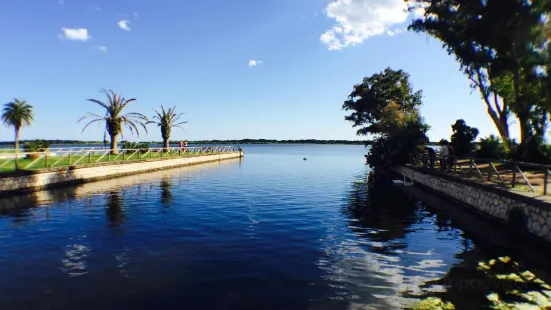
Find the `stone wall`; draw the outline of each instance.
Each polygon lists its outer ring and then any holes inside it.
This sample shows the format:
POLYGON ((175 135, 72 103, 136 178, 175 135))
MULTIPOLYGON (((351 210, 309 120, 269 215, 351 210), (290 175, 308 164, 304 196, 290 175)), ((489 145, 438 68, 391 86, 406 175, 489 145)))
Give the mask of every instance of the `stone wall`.
POLYGON ((193 165, 217 161, 243 157, 243 152, 233 152, 231 153, 217 154, 192 157, 151 160, 123 163, 109 163, 90 166, 75 166, 59 168, 41 171, 27 175, 4 177, 0 178, 0 195, 4 195, 15 192, 22 191, 29 191, 41 189, 57 185, 75 183, 84 183, 104 179, 114 178, 123 176, 178 167, 182 166, 193 165))
POLYGON ((503 188, 497 188, 493 186, 487 185, 416 167, 406 166, 393 167, 394 172, 412 179, 414 184, 417 183, 476 209, 481 212, 510 226, 524 230, 536 236, 551 242, 551 204, 546 202, 515 193, 503 188))

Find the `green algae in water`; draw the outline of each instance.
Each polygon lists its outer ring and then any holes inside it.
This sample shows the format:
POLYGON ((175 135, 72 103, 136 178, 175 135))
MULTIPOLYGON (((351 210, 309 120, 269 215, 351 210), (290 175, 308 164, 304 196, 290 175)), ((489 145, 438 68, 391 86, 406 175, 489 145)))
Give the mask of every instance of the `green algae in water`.
POLYGON ((409 309, 416 310, 440 310, 438 309, 447 310, 454 310, 455 308, 453 304, 449 302, 445 302, 443 301, 439 298, 434 297, 430 297, 423 300, 419 301, 415 304, 409 309))

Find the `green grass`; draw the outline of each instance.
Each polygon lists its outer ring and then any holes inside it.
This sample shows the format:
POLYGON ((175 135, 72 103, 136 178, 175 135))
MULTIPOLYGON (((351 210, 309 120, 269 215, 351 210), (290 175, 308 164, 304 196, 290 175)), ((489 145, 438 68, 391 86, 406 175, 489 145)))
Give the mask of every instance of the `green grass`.
MULTIPOLYGON (((25 168, 36 159, 22 158, 18 160, 20 170, 24 170, 29 171, 47 168, 55 168, 71 166, 75 166, 74 163, 78 161, 77 166, 84 166, 97 163, 119 162, 155 160, 167 158, 183 158, 219 154, 225 154, 225 152, 205 153, 184 153, 172 152, 169 154, 163 153, 161 158, 161 153, 137 154, 133 155, 129 154, 120 155, 115 159, 116 155, 107 155, 102 157, 102 155, 86 155, 81 159, 82 155, 72 155, 70 163, 68 156, 52 156, 47 158, 47 162, 43 157, 37 161, 29 168, 25 168), (145 155, 142 159, 141 157, 145 155)), ((14 172, 15 170, 15 161, 12 159, 0 159, 0 165, 6 163, 4 166, 0 167, 0 174, 14 172)))

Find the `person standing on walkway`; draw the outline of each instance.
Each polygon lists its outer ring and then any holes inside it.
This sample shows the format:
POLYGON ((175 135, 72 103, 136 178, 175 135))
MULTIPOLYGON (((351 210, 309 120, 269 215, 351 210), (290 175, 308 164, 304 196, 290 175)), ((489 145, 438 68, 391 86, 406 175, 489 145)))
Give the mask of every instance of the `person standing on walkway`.
POLYGON ((184 143, 181 139, 179 142, 179 149, 182 150, 184 145, 184 143))
POLYGON ((447 170, 449 155, 449 151, 448 142, 445 140, 444 139, 441 143, 441 148, 439 153, 440 157, 440 167, 442 172, 446 172, 448 169, 447 170))
POLYGON ((448 172, 450 172, 451 174, 454 165, 455 157, 454 158, 455 154, 454 147, 450 144, 448 144, 448 168, 448 172))

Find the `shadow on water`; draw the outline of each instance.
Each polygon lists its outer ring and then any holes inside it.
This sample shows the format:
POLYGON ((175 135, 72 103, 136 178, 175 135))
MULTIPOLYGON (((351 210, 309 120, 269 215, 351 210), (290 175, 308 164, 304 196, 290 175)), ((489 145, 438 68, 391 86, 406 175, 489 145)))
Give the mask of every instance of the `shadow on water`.
POLYGON ((30 219, 29 215, 32 208, 40 207, 41 205, 45 205, 45 208, 49 208, 51 203, 55 203, 68 202, 70 208, 73 200, 77 198, 76 193, 78 186, 69 186, 64 188, 58 188, 45 191, 34 192, 9 196, 3 197, 0 200, 0 216, 14 217, 16 223, 23 223, 30 219))
POLYGON ((402 192, 408 195, 411 200, 415 200, 425 213, 425 218, 433 218, 439 232, 458 232, 462 239, 462 248, 454 257, 460 261, 450 267, 444 275, 438 279, 432 279, 420 284, 421 294, 405 290, 403 296, 429 301, 429 303, 415 309, 432 309, 434 302, 439 300, 452 303, 456 309, 517 309, 525 307, 531 309, 551 309, 551 288, 548 284, 551 264, 547 258, 549 250, 530 240, 521 239, 505 227, 474 214, 470 211, 416 187, 400 187, 402 192))
POLYGON ((357 234, 368 237, 371 241, 382 243, 382 246, 373 247, 369 246, 368 251, 383 254, 393 254, 398 250, 405 248, 408 245, 403 241, 406 235, 409 231, 409 227, 419 220, 414 207, 401 195, 397 195, 387 183, 382 180, 377 182, 372 181, 367 191, 365 185, 361 184, 355 187, 342 211, 350 221, 349 225, 351 230, 357 234))
MULTIPOLYGON (((503 227, 449 202, 417 188, 392 185, 387 179, 371 179, 367 186, 362 183, 354 185, 342 209, 342 213, 349 219, 348 228, 358 239, 359 251, 348 245, 344 249, 348 254, 333 266, 337 286, 336 294, 348 303, 349 307, 362 307, 368 305, 376 309, 399 308, 411 306, 417 301, 440 301, 450 302, 458 309, 487 309, 491 307, 502 309, 518 309, 521 304, 534 306, 538 309, 551 309, 551 287, 547 285, 550 268, 547 251, 537 245, 508 234, 503 227), (356 277, 355 273, 362 273, 362 283, 359 287, 356 277), (453 247, 446 247, 443 239, 452 241, 453 247)), ((434 302, 414 309, 446 309, 443 305, 435 306, 434 302)))
POLYGON ((161 193, 161 197, 160 202, 166 207, 170 205, 173 199, 173 195, 171 189, 172 184, 171 183, 171 179, 170 175, 166 175, 162 177, 160 184, 161 193))
POLYGON ((106 207, 106 217, 110 226, 120 226, 124 221, 126 217, 123 206, 123 195, 120 190, 113 190, 107 194, 106 207))

